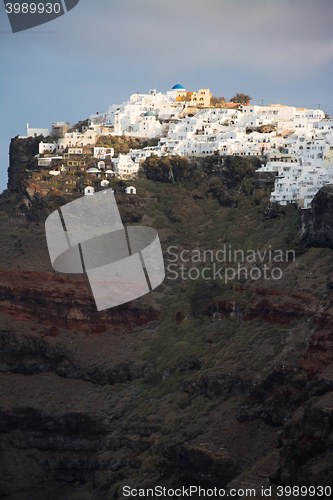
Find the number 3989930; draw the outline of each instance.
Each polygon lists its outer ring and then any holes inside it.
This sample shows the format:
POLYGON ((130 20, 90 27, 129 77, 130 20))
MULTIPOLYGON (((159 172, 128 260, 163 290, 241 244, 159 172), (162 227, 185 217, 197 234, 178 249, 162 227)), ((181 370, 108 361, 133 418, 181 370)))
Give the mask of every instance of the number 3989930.
POLYGON ((21 13, 22 14, 41 14, 45 13, 48 14, 52 14, 52 13, 56 14, 60 13, 61 9, 61 5, 58 3, 45 3, 47 4, 41 3, 21 3, 23 4, 17 3, 6 3, 6 10, 7 14, 13 14, 11 13, 17 14, 21 13))

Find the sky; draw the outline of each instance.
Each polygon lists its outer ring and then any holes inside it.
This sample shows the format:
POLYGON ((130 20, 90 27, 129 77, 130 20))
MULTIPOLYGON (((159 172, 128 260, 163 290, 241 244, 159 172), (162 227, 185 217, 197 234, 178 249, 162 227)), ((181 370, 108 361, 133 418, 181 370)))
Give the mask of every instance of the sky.
POLYGON ((251 95, 253 104, 277 103, 313 109, 319 106, 333 118, 333 0, 80 0, 76 7, 59 18, 38 27, 12 34, 3 1, 0 5, 0 194, 7 186, 8 151, 11 137, 26 134, 26 126, 51 129, 52 121, 68 121, 72 124, 110 106, 127 100, 133 92, 147 93, 152 88, 165 92, 178 82, 191 92, 208 87, 215 96, 230 99, 238 92, 251 95))

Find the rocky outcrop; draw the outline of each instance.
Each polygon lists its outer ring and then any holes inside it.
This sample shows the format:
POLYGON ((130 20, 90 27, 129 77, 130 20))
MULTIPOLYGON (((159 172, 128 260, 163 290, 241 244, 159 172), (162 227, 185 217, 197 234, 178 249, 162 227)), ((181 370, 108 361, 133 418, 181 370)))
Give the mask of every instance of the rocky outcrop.
POLYGON ((320 190, 314 198, 309 208, 302 213, 301 228, 301 238, 306 246, 323 247, 328 247, 333 249, 333 185, 327 185, 320 189, 320 190))
MULTIPOLYGON (((204 283, 198 287, 191 298, 192 314, 196 317, 200 317, 209 316, 213 322, 220 321, 224 318, 231 317, 235 319, 240 323, 253 320, 259 318, 273 324, 289 325, 293 320, 299 320, 305 317, 312 320, 317 325, 328 330, 333 328, 333 318, 331 312, 323 312, 330 304, 329 298, 322 302, 320 309, 316 300, 310 295, 295 293, 288 295, 281 291, 273 289, 263 288, 253 288, 252 304, 239 303, 237 300, 222 300, 216 303, 212 300, 218 293, 216 285, 211 285, 204 283)), ((234 287, 238 293, 246 290, 242 287, 234 287)))
POLYGON ((223 373, 218 375, 210 374, 204 375, 196 379, 188 379, 183 381, 180 387, 180 390, 196 396, 202 395, 211 399, 217 397, 225 400, 231 397, 248 395, 253 384, 253 381, 244 379, 236 375, 232 376, 231 374, 223 373))
POLYGON ((97 333, 105 331, 112 326, 116 327, 121 325, 131 328, 156 320, 158 316, 158 311, 149 309, 139 309, 128 303, 118 307, 98 312, 92 296, 89 292, 87 284, 84 280, 78 280, 50 273, 9 270, 0 270, 0 311, 18 320, 38 320, 43 324, 49 326, 53 325, 69 329, 97 333))
POLYGON ((321 371, 326 367, 333 363, 333 331, 331 327, 329 327, 314 333, 309 340, 309 345, 302 359, 301 365, 310 380, 313 378, 315 374, 321 371))
MULTIPOLYGON (((312 485, 333 486, 333 443, 332 439, 333 433, 333 393, 330 392, 317 402, 308 404, 302 411, 285 426, 281 434, 280 468, 271 478, 275 484, 308 486, 312 485)), ((327 494, 327 499, 332 495, 327 494)))
POLYGON ((218 453, 211 450, 206 450, 198 447, 182 445, 171 445, 164 448, 163 454, 166 459, 160 466, 165 468, 165 472, 173 478, 173 484, 180 486, 188 486, 200 484, 201 487, 210 488, 225 488, 230 481, 238 475, 240 471, 240 467, 229 458, 225 456, 222 452, 218 453))
MULTIPOLYGON (((61 377, 72 379, 81 380, 95 384, 102 385, 113 385, 117 383, 125 383, 140 378, 145 378, 151 371, 149 367, 133 363, 115 361, 113 366, 96 365, 96 362, 87 362, 76 356, 74 351, 62 344, 50 344, 45 337, 45 332, 40 339, 37 335, 19 335, 7 330, 0 330, 0 372, 4 373, 8 372, 26 375, 32 375, 49 372, 52 372, 61 377)), ((52 329, 57 327, 52 327, 48 330, 48 334, 52 336, 52 329)))
POLYGON ((242 406, 237 417, 240 422, 259 418, 269 425, 276 427, 282 426, 292 415, 306 400, 308 396, 305 390, 307 382, 307 379, 298 367, 287 367, 281 366, 275 368, 273 372, 262 382, 253 384, 251 393, 242 406))
POLYGON ((134 439, 130 437, 111 436, 115 426, 113 420, 98 412, 73 411, 59 410, 55 412, 24 406, 8 410, 0 409, 0 432, 5 434, 2 449, 3 456, 10 460, 10 450, 14 449, 17 456, 24 457, 28 467, 27 471, 21 470, 22 475, 13 485, 10 476, 4 477, 0 489, 1 498, 43 498, 33 492, 35 487, 44 489, 44 498, 70 498, 67 488, 87 484, 90 499, 106 499, 110 497, 106 491, 114 482, 122 480, 129 471, 139 469, 142 463, 135 456, 150 449, 147 439, 134 439))
POLYGON ((316 376, 310 382, 300 366, 283 366, 277 367, 260 384, 254 384, 253 389, 242 405, 237 416, 238 421, 243 422, 260 419, 270 426, 277 428, 277 446, 280 451, 280 466, 270 477, 271 481, 278 485, 292 485, 307 486, 314 485, 333 486, 333 448, 332 444, 333 426, 333 379, 332 364, 327 369, 316 376))
POLYGON ((24 139, 15 138, 11 140, 10 149, 10 162, 8 170, 8 189, 12 192, 20 192, 22 189, 22 180, 26 177, 24 174, 25 170, 31 168, 34 156, 39 153, 39 143, 44 138, 40 137, 24 139))

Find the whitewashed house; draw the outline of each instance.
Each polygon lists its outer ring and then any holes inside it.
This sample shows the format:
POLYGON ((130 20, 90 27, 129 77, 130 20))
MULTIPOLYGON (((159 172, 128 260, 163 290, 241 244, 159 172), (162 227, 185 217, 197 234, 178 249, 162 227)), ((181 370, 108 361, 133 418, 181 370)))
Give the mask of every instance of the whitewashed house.
POLYGON ((157 120, 153 111, 147 111, 140 120, 139 118, 134 126, 130 126, 127 130, 124 131, 125 135, 142 137, 146 137, 153 138, 161 135, 162 131, 162 126, 159 120, 157 120))
POLYGON ((259 171, 273 171, 278 172, 274 185, 274 189, 269 200, 283 205, 289 203, 293 203, 297 204, 299 208, 307 209, 313 198, 322 186, 333 182, 333 146, 330 145, 331 137, 329 133, 325 134, 318 132, 317 135, 314 128, 311 135, 307 133, 302 134, 296 133, 285 139, 285 149, 280 153, 268 153, 269 160, 266 165, 260 168, 259 171), (330 154, 332 146, 332 154, 330 154))
MULTIPOLYGON (((33 128, 29 127, 29 123, 27 123, 26 129, 27 131, 25 139, 26 138, 33 137, 37 137, 41 135, 45 137, 47 137, 51 134, 50 133, 49 129, 43 128, 33 128)), ((23 138, 22 136, 19 137, 23 138)))
POLYGON ((115 173, 113 170, 109 169, 108 168, 105 172, 106 177, 109 178, 114 177, 115 173))
POLYGON ((71 155, 82 155, 83 153, 83 147, 68 147, 68 154, 71 155))
POLYGON ((51 165, 53 161, 57 161, 62 159, 62 157, 60 156, 53 156, 55 157, 46 156, 48 157, 38 158, 38 166, 47 166, 51 165))
POLYGON ((81 147, 89 145, 94 145, 96 141, 97 135, 96 130, 89 129, 83 133, 77 132, 66 132, 63 138, 59 138, 56 143, 56 149, 59 150, 75 147, 81 147))
POLYGON ((100 147, 94 147, 93 150, 93 156, 98 159, 100 160, 104 160, 108 158, 112 158, 114 155, 114 148, 100 147))
POLYGON ((51 153, 56 150, 56 144, 54 143, 48 143, 40 142, 38 146, 39 146, 39 154, 51 153))
POLYGON ((97 176, 99 173, 100 175, 100 170, 95 167, 92 167, 88 169, 87 172, 89 174, 91 174, 97 176))
POLYGON ((89 195, 93 195, 95 191, 93 187, 92 186, 88 186, 84 188, 84 193, 86 196, 89 195))
POLYGON ((113 164, 115 173, 122 179, 130 179, 136 176, 138 172, 139 168, 139 162, 134 162, 129 154, 119 154, 119 156, 113 160, 113 164))

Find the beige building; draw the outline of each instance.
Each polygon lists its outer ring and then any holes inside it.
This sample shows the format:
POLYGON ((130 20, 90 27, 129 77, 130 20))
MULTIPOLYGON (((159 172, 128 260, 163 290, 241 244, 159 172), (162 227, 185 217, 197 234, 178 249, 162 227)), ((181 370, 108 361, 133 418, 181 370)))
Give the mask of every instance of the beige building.
POLYGON ((211 102, 212 94, 209 89, 201 89, 196 93, 197 92, 192 92, 191 101, 189 101, 198 107, 209 107, 211 106, 211 102))

